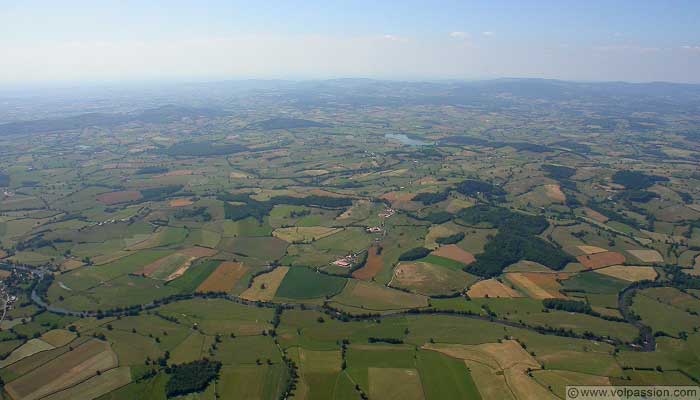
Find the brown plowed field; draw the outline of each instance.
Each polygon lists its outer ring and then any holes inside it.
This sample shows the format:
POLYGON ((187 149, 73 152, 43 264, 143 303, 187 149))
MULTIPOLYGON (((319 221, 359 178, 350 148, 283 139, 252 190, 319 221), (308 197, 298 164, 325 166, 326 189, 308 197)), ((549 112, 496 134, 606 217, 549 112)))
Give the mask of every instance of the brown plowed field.
POLYGON ((141 192, 137 191, 120 191, 116 192, 113 192, 101 194, 96 197, 96 200, 106 205, 110 205, 132 201, 138 200, 142 198, 141 192))
POLYGON ((470 253, 453 244, 439 247, 438 249, 432 252, 432 254, 438 256, 454 260, 462 263, 466 265, 473 263, 475 261, 475 257, 470 253))
POLYGON ((586 269, 593 269, 602 268, 607 266, 623 264, 626 259, 622 254, 615 252, 604 252, 595 254, 578 256, 577 259, 586 269))
POLYGON ((383 267, 383 262, 382 255, 377 253, 379 247, 373 246, 368 251, 368 256, 365 265, 361 268, 355 271, 352 275, 355 279, 368 280, 372 279, 375 275, 381 271, 383 267))
POLYGON ((248 268, 241 263, 237 262, 222 262, 217 268, 195 291, 202 293, 209 292, 230 292, 238 281, 243 277, 248 270, 248 268))

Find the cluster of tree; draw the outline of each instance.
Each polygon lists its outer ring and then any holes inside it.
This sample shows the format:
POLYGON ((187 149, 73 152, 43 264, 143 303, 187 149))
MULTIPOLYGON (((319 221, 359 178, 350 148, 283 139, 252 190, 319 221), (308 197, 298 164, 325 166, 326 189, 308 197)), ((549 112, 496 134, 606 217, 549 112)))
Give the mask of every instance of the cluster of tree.
POLYGON ((628 189, 644 190, 658 182, 664 182, 670 180, 666 177, 652 175, 648 175, 638 171, 630 171, 624 170, 622 171, 617 171, 612 178, 613 182, 624 186, 628 189))
POLYGON ((5 187, 9 186, 10 182, 10 176, 2 172, 0 172, 0 187, 5 187))
POLYGON ((167 397, 174 397, 202 391, 208 386, 211 381, 218 377, 221 366, 220 362, 204 359, 196 361, 172 366, 165 370, 170 376, 166 386, 166 393, 167 397))
POLYGON ((576 171, 575 169, 570 167, 552 164, 543 164, 542 169, 551 177, 558 180, 563 179, 568 179, 575 175, 576 171))
POLYGON ((470 196, 474 196, 481 194, 489 200, 493 200, 502 201, 506 194, 506 192, 501 188, 484 181, 469 179, 458 184, 455 188, 456 191, 462 194, 470 196))
POLYGON ((431 213, 426 216, 422 217, 416 215, 412 215, 414 218, 431 222, 433 224, 441 224, 449 221, 453 219, 454 215, 446 211, 439 211, 431 213))
POLYGON ((496 207, 488 205, 476 205, 476 206, 463 209, 457 214, 458 218, 467 225, 477 225, 486 223, 501 230, 529 235, 537 235, 543 232, 549 226, 546 220, 543 216, 526 214, 512 211, 502 207, 496 207))
POLYGON ((225 155, 248 151, 248 148, 239 144, 219 144, 209 141, 201 142, 184 141, 175 144, 167 148, 159 150, 162 153, 171 156, 181 156, 200 157, 225 155))
POLYGON ((35 284, 34 288, 36 291, 37 295, 45 301, 48 301, 47 293, 49 288, 54 280, 54 276, 51 274, 46 274, 35 284))
POLYGON ((252 199, 248 194, 231 194, 227 193, 219 196, 219 199, 226 202, 224 206, 225 218, 235 220, 239 220, 249 217, 253 217, 261 221, 272 209, 276 205, 284 204, 302 206, 314 206, 324 208, 334 208, 347 207, 352 205, 352 199, 348 198, 334 197, 329 197, 314 195, 303 197, 281 196, 274 197, 267 201, 262 202, 252 199), (232 202, 245 203, 241 205, 233 205, 228 202, 232 202))
POLYGON ((571 312, 587 314, 592 314, 593 311, 589 304, 579 301, 574 300, 558 299, 543 299, 543 306, 548 309, 561 310, 571 312))
POLYGON ((644 190, 631 189, 633 190, 626 190, 620 193, 617 197, 621 199, 641 203, 647 203, 652 200, 660 196, 656 193, 644 190))
POLYGON ((636 228, 644 228, 638 221, 632 218, 627 217, 613 210, 606 208, 600 203, 592 201, 587 204, 589 208, 603 215, 612 221, 616 221, 636 228))
POLYGON ((136 171, 135 172, 136 175, 140 175, 157 174, 168 173, 169 169, 165 167, 153 166, 149 166, 147 167, 141 168, 136 171))
POLYGON ((417 247, 409 250, 403 253, 398 257, 399 261, 410 261, 420 259, 425 257, 430 254, 431 250, 423 247, 417 247))
POLYGON ((537 262, 559 271, 568 263, 572 261, 571 257, 556 247, 536 236, 547 228, 548 224, 545 218, 539 215, 530 215, 511 211, 504 208, 485 205, 478 205, 460 211, 458 215, 461 220, 470 225, 475 225, 487 223, 498 229, 496 236, 485 245, 484 252, 476 257, 476 262, 468 267, 469 272, 486 277, 496 276, 506 267, 522 259, 537 262))
POLYGON ((207 207, 202 206, 200 207, 196 207, 192 209, 181 209, 176 212, 175 215, 178 219, 188 219, 201 218, 205 222, 211 221, 212 217, 207 208, 207 207))
POLYGON ((441 237, 436 239, 436 243, 443 245, 454 244, 458 243, 464 239, 465 235, 463 232, 459 232, 459 233, 445 237, 441 237))
POLYGON ((368 340, 369 343, 379 343, 400 344, 404 344, 403 340, 396 338, 391 338, 373 337, 369 337, 368 340))
POLYGON ((166 198, 173 194, 183 189, 183 185, 169 185, 167 186, 158 187, 142 189, 141 188, 140 192, 142 196, 142 200, 147 201, 158 201, 166 198))
POLYGON ((415 196, 411 200, 423 203, 425 205, 431 205, 443 201, 447 199, 449 195, 449 189, 444 191, 435 193, 427 192, 419 193, 415 196))
POLYGON ((509 232, 500 232, 490 241, 486 245, 482 254, 476 256, 476 261, 466 268, 470 272, 485 277, 490 277, 498 275, 508 266, 521 260, 527 260, 537 262, 555 270, 562 270, 568 263, 574 261, 571 257, 556 247, 534 235, 523 236, 519 233, 509 232))

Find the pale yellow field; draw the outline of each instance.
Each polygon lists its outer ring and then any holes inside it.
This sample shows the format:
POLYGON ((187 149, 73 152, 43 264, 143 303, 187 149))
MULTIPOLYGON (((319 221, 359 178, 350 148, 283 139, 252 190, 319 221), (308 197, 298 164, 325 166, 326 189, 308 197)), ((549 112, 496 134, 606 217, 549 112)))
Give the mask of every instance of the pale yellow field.
POLYGON ((182 198, 180 199, 174 199, 169 202, 169 206, 174 208, 179 207, 187 206, 193 204, 193 203, 192 199, 188 198, 182 198))
POLYGON ((277 290, 289 269, 289 267, 277 267, 272 271, 255 277, 251 287, 247 289, 241 294, 241 298, 252 301, 268 301, 273 299, 277 290))
POLYGON ((278 228, 273 231, 273 236, 288 242, 291 243, 297 243, 301 242, 308 243, 334 234, 342 231, 342 228, 334 228, 318 226, 313 227, 298 227, 278 228))
POLYGON ((369 387, 369 395, 372 399, 395 400, 424 400, 423 390, 419 374, 416 369, 391 368, 377 368, 371 367, 368 369, 369 387))
POLYGON ((561 286, 556 279, 567 279, 571 275, 564 273, 526 273, 515 272, 506 274, 507 279, 520 289, 528 294, 532 298, 538 299, 555 298, 562 298, 566 297, 560 293, 561 286))
POLYGON ((561 190, 560 186, 556 184, 546 184, 544 186, 547 197, 553 201, 562 203, 566 201, 566 196, 561 190))
POLYGON ((431 249, 435 249, 439 247, 439 244, 434 241, 438 238, 450 236, 459 232, 456 229, 447 224, 442 225, 435 225, 431 227, 428 233, 425 238, 425 247, 431 249))
POLYGON ((437 351, 454 358, 462 359, 470 369, 473 378, 483 399, 515 399, 519 400, 556 399, 556 397, 545 388, 527 375, 528 370, 541 370, 540 364, 515 340, 505 340, 500 343, 487 343, 479 345, 439 344, 425 344, 422 349, 437 351))
POLYGON ((628 281, 633 282, 644 280, 654 280, 658 275, 653 267, 643 266, 631 266, 617 265, 595 270, 595 272, 628 281))
POLYGON ((118 365, 117 355, 112 351, 107 343, 96 340, 90 340, 73 350, 58 357, 22 376, 14 380, 5 386, 7 392, 13 399, 35 400, 65 389, 96 375, 97 370, 104 371, 114 368, 118 365))
POLYGON ((3 360, 0 360, 0 368, 3 368, 16 362, 22 359, 43 351, 50 350, 55 348, 54 346, 42 340, 38 339, 31 339, 24 344, 13 351, 8 357, 3 360))
POLYGON ((85 399, 95 399, 110 392, 128 384, 131 382, 131 372, 130 367, 119 367, 107 371, 97 376, 95 376, 75 386, 66 389, 42 399, 45 400, 62 400, 85 399))
POLYGON ((660 263, 664 261, 662 256, 658 251, 649 249, 650 250, 627 250, 628 253, 637 258, 643 262, 648 263, 660 263))
POLYGON ((40 339, 49 344, 56 347, 60 347, 65 345, 71 342, 76 336, 76 334, 67 330, 61 329, 57 329, 46 332, 42 335, 40 339))
POLYGON ((480 281, 470 287, 467 293, 470 298, 482 298, 487 297, 491 298, 498 297, 506 298, 519 297, 523 297, 523 296, 511 288, 493 278, 480 281))
POLYGON ((579 245, 578 248, 586 254, 593 254, 602 253, 608 251, 607 249, 602 248, 594 246, 584 245, 579 245))

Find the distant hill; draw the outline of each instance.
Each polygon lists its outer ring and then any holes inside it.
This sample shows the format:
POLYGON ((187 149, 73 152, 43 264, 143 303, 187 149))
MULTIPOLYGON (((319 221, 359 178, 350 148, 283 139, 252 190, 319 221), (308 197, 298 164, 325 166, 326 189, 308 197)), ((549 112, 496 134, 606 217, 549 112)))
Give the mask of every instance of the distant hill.
POLYGON ((246 129, 253 130, 264 130, 287 129, 304 128, 323 127, 327 127, 331 126, 327 124, 309 120, 292 118, 273 118, 253 123, 247 126, 246 129))
POLYGON ((29 121, 20 121, 0 125, 0 135, 31 134, 55 132, 82 129, 93 126, 104 127, 112 127, 135 122, 158 124, 176 122, 184 118, 215 117, 227 115, 223 112, 215 109, 186 107, 167 105, 153 109, 149 109, 134 113, 111 114, 103 113, 91 113, 63 118, 54 118, 29 121))

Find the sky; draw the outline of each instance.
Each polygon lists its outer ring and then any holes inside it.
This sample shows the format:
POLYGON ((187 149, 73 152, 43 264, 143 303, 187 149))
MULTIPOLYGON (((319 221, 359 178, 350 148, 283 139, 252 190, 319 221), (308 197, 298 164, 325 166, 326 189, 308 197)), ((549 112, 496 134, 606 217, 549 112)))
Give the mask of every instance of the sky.
POLYGON ((400 80, 486 79, 504 77, 528 77, 588 81, 663 81, 700 83, 700 1, 649 0, 463 1, 412 0, 374 1, 325 1, 123 0, 0 0, 0 85, 14 85, 68 82, 177 81, 208 81, 224 79, 320 79, 354 77, 400 80))

